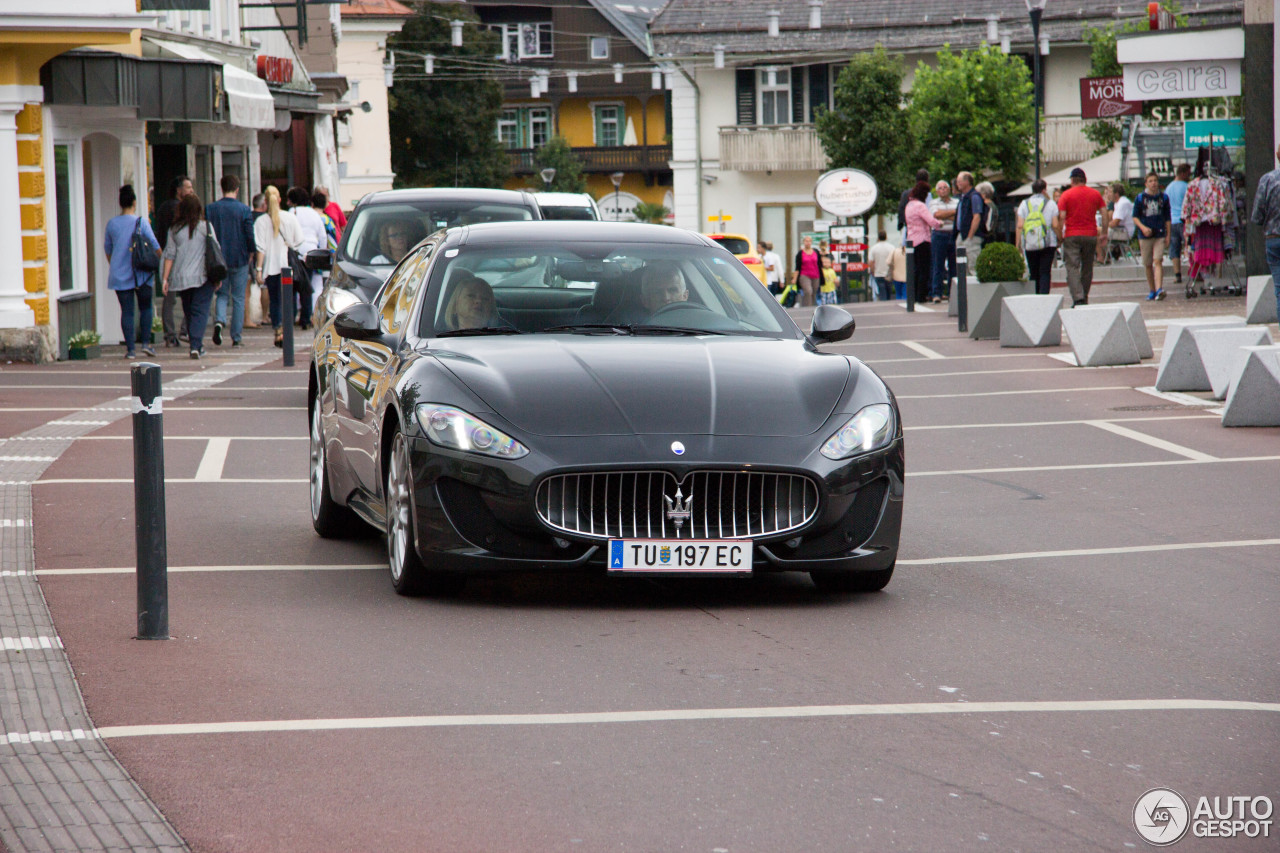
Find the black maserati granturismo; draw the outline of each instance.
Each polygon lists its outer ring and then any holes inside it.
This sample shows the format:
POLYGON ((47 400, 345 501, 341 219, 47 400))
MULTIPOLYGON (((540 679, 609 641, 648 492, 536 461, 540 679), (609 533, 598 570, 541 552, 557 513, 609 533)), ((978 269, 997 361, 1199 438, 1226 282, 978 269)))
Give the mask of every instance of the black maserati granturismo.
POLYGON ((372 300, 343 307, 315 336, 309 387, 311 514, 319 535, 346 536, 365 523, 385 533, 392 584, 402 594, 456 592, 469 574, 505 570, 588 570, 620 575, 739 576, 781 571, 807 571, 820 589, 843 592, 880 590, 890 581, 898 551, 904 491, 904 443, 899 409, 889 387, 859 359, 819 348, 851 336, 855 320, 840 307, 819 306, 806 335, 740 261, 702 235, 662 226, 593 222, 509 222, 458 227, 431 234, 403 257, 372 300))

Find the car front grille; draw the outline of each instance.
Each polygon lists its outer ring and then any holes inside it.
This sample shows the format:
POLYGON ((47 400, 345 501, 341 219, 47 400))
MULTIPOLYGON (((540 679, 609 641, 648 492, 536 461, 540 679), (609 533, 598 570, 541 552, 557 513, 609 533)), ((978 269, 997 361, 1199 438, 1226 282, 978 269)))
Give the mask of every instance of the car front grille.
POLYGON ((818 506, 818 488, 810 478, 801 475, 748 471, 697 471, 678 481, 673 474, 659 471, 558 474, 543 480, 536 493, 536 510, 541 520, 554 530, 594 538, 644 538, 731 539, 775 536, 803 527, 815 516, 818 506))

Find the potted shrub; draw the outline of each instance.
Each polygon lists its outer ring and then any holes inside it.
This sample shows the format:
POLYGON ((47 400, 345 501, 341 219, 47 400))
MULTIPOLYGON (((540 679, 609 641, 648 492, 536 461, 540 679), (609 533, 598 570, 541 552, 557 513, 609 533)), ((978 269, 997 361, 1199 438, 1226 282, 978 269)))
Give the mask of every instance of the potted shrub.
POLYGON ((86 329, 73 334, 68 340, 68 359, 73 360, 86 360, 100 357, 101 353, 100 341, 102 336, 94 330, 86 329))
POLYGON ((967 291, 969 335, 975 339, 998 339, 1000 335, 1001 302, 1005 296, 1023 295, 1035 292, 1032 283, 1024 280, 1026 265, 1022 254, 1012 243, 992 242, 986 245, 979 254, 974 266, 977 283, 968 285, 967 291))
POLYGON ((158 314, 153 317, 153 321, 151 327, 149 343, 153 345, 157 342, 157 336, 163 336, 163 320, 158 314))

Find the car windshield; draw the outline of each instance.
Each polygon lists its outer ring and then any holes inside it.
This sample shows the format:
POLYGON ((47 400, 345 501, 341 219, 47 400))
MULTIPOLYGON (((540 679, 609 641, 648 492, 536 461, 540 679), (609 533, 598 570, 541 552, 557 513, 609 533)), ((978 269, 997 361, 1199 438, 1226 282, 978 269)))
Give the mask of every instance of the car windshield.
POLYGON ((541 209, 545 220, 564 220, 593 221, 597 218, 593 209, 589 207, 581 206, 541 205, 541 209))
POLYGON ((720 249, 704 246, 657 244, 536 244, 472 245, 447 250, 436 261, 419 326, 422 336, 479 334, 560 333, 615 335, 670 334, 717 334, 799 338, 800 332, 754 276, 720 249))
POLYGON ((737 255, 746 255, 751 253, 751 248, 749 242, 745 239, 737 237, 728 237, 712 235, 712 239, 715 240, 728 251, 732 254, 737 255))
POLYGON ((345 229, 339 255, 344 259, 371 266, 393 266, 425 236, 443 228, 490 222, 531 220, 534 215, 523 205, 493 202, 424 200, 420 202, 406 201, 358 206, 345 229))

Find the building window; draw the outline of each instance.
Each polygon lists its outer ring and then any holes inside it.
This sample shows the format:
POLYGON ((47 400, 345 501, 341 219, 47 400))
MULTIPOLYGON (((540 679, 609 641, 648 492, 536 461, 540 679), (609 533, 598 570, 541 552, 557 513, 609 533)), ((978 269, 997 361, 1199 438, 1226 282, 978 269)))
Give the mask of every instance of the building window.
POLYGON ((553 56, 551 23, 519 23, 495 25, 490 28, 501 36, 502 52, 498 57, 509 63, 528 58, 545 58, 553 56))
POLYGON ((54 148, 55 202, 58 242, 59 291, 75 290, 75 264, 72 215, 72 177, 73 159, 72 146, 67 144, 56 144, 54 148))
POLYGON ((551 120, 549 108, 541 107, 503 109, 498 122, 498 139, 505 149, 537 148, 543 146, 549 141, 551 134, 551 120))
POLYGON ((594 107, 595 145, 603 147, 613 147, 621 145, 621 124, 623 113, 622 107, 618 105, 599 105, 594 107))
POLYGON ((763 68, 757 70, 760 110, 759 124, 764 125, 791 124, 791 76, 789 68, 779 68, 771 72, 763 68), (772 73, 773 79, 769 78, 772 73))
POLYGON ((593 60, 603 60, 608 59, 610 55, 609 48, 609 39, 605 36, 592 36, 590 39, 590 58, 593 60))

